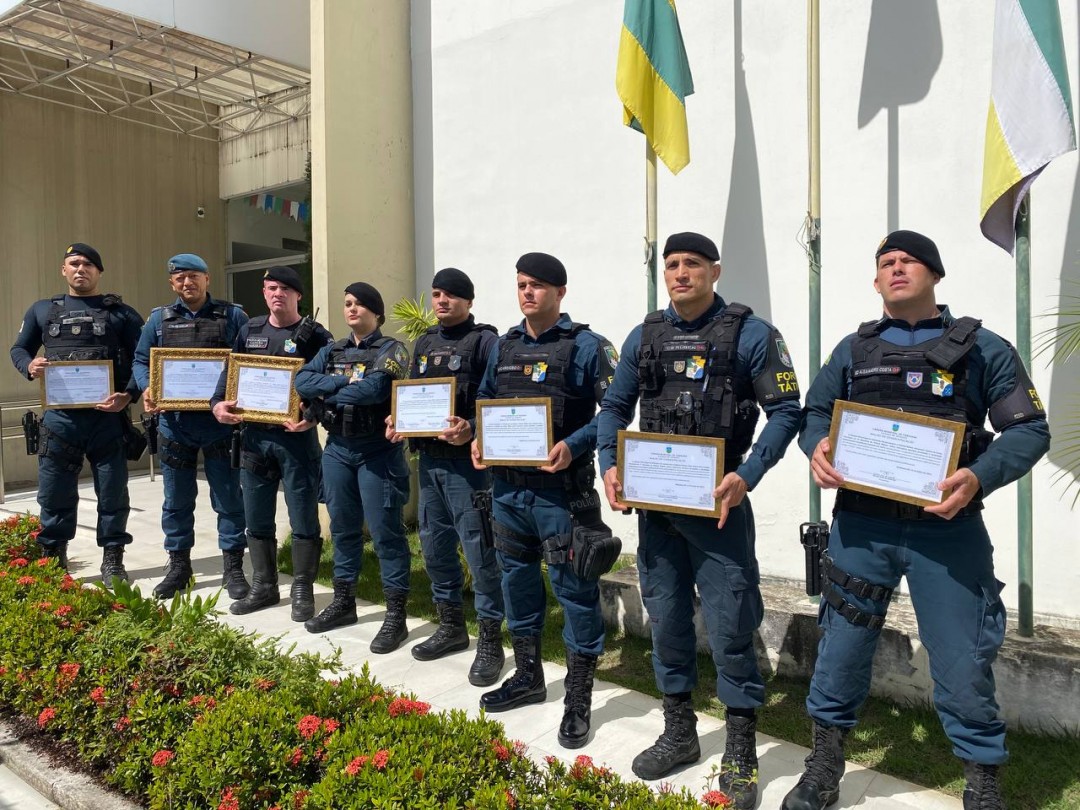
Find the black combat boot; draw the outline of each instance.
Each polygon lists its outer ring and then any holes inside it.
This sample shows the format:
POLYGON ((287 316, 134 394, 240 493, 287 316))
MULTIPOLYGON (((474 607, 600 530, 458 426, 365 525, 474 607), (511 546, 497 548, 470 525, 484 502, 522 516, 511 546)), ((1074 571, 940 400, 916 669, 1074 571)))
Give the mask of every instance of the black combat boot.
POLYGON ((179 591, 186 590, 193 576, 190 557, 190 549, 168 551, 169 560, 166 566, 164 579, 153 588, 153 595, 158 598, 170 599, 179 591))
POLYGON ((314 604, 313 585, 318 572, 322 548, 322 538, 302 539, 294 536, 291 549, 293 568, 293 582, 290 590, 291 610, 291 619, 296 622, 303 622, 314 616, 314 604))
POLYGON ((65 571, 68 571, 67 543, 62 543, 52 546, 42 546, 42 557, 54 559, 59 567, 65 571))
POLYGON ((245 598, 249 594, 250 587, 243 570, 244 549, 222 551, 223 561, 222 583, 231 599, 238 600, 245 598))
POLYGON ((564 713, 558 732, 558 742, 562 747, 570 749, 580 748, 587 743, 590 735, 591 713, 591 701, 594 677, 598 656, 567 651, 567 675, 565 681, 564 713))
POLYGON ((846 766, 843 747, 847 732, 845 728, 825 726, 815 721, 813 732, 813 749, 805 761, 805 770, 795 787, 785 796, 781 810, 823 810, 838 801, 840 781, 846 766))
POLYGON ((408 633, 405 608, 408 592, 400 590, 392 590, 386 592, 387 603, 385 616, 382 626, 371 643, 370 650, 377 654, 385 654, 394 651, 406 640, 408 633))
POLYGON ((130 578, 124 566, 124 555, 125 549, 123 545, 116 545, 104 547, 100 571, 103 584, 110 587, 114 577, 130 583, 130 578))
POLYGON ((758 761, 756 751, 756 716, 733 716, 729 710, 726 720, 726 742, 725 751, 722 757, 717 788, 733 800, 735 810, 752 810, 758 803, 758 761))
POLYGON ((356 586, 355 580, 348 580, 333 578, 334 596, 333 601, 317 615, 304 623, 305 630, 312 633, 318 633, 344 626, 354 624, 358 621, 355 602, 356 586))
POLYGON ((505 663, 505 653, 502 645, 501 620, 479 618, 479 633, 474 660, 469 671, 468 680, 473 686, 484 687, 494 684, 500 676, 505 663))
POLYGON ((639 778, 650 781, 660 779, 674 771, 680 765, 697 762, 701 755, 698 737, 696 730, 697 720, 690 693, 665 694, 663 702, 665 729, 654 745, 637 755, 632 764, 632 770, 639 778))
POLYGON ((993 765, 980 764, 964 760, 964 767, 966 784, 963 796, 963 810, 1005 810, 1005 806, 998 781, 998 774, 999 766, 993 765))
POLYGON ((257 538, 249 534, 247 538, 248 548, 253 570, 252 585, 247 595, 230 606, 230 612, 236 615, 243 615, 280 603, 280 595, 278 584, 277 557, 277 543, 275 538, 267 539, 257 538))
POLYGON ((439 626, 428 639, 414 646, 411 651, 413 657, 420 661, 428 661, 437 659, 449 653, 466 649, 469 645, 470 638, 465 626, 463 604, 437 601, 436 606, 439 619, 439 626))
POLYGON ((510 710, 522 705, 544 702, 547 694, 541 658, 541 641, 539 636, 512 636, 516 670, 498 689, 483 694, 480 699, 480 707, 488 712, 498 712, 510 710))

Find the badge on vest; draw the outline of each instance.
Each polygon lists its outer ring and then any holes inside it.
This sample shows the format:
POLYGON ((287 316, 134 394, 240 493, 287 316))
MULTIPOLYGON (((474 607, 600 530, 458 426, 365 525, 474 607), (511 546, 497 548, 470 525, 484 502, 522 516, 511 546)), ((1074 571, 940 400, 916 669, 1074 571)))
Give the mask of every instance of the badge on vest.
POLYGON ((944 397, 952 396, 954 391, 953 382, 953 374, 939 369, 933 373, 931 378, 933 395, 944 397))
POLYGON ((419 374, 426 374, 427 364, 428 360, 426 355, 421 355, 417 358, 418 370, 419 374))
POLYGON ((923 379, 923 372, 907 372, 906 379, 906 383, 909 388, 916 389, 922 385, 923 379))
POLYGON ((538 362, 533 366, 532 371, 531 380, 538 383, 544 381, 546 377, 546 372, 548 367, 546 363, 542 362, 538 362))
POLYGON ((60 332, 60 326, 57 324, 50 324, 49 329, 49 333, 51 337, 55 337, 59 336, 60 332))
POLYGON ((686 362, 683 360, 676 360, 673 364, 673 368, 674 372, 680 374, 685 372, 686 368, 686 362))
POLYGON ((297 350, 297 345, 295 341, 291 339, 286 339, 284 342, 284 351, 289 354, 294 354, 297 350))
POLYGON ((454 355, 449 358, 448 362, 448 366, 449 370, 454 371, 458 371, 461 367, 461 357, 457 355, 454 355))
POLYGON ((704 378, 705 358, 700 356, 693 356, 687 365, 685 375, 688 379, 695 380, 699 380, 704 378))
POLYGON ((434 358, 433 362, 435 366, 441 365, 442 361, 442 357, 443 356, 439 355, 434 358))
POLYGON ((248 337, 245 342, 245 348, 250 349, 264 349, 268 348, 269 340, 267 337, 248 337))
POLYGON ((351 380, 356 381, 363 380, 366 372, 366 364, 362 363, 355 363, 352 367, 350 375, 351 380))

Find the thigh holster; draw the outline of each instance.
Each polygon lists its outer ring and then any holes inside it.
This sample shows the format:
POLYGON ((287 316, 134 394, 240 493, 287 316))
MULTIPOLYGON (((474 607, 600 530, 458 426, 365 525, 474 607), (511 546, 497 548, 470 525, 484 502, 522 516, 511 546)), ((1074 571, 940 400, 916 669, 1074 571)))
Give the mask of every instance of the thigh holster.
POLYGON ((251 451, 245 450, 241 454, 241 468, 268 482, 275 482, 281 480, 281 471, 279 463, 275 458, 251 451))
POLYGON ((893 588, 875 584, 850 574, 839 568, 827 554, 822 557, 823 573, 825 581, 822 590, 822 596, 835 611, 852 624, 866 627, 872 630, 880 630, 884 625, 889 602, 894 592, 893 588), (838 587, 860 598, 869 599, 883 606, 886 611, 881 614, 869 613, 861 610, 844 599, 838 587))
POLYGON ((231 457, 231 451, 232 437, 230 435, 206 445, 202 449, 204 458, 208 460, 229 460, 231 457))
POLYGON ((496 550, 514 558, 530 563, 539 561, 543 555, 538 547, 539 538, 520 534, 493 520, 492 525, 494 537, 494 546, 496 550))
POLYGON ((159 435, 159 453, 161 463, 175 469, 197 469, 197 449, 159 435))
POLYGON ((61 439, 42 425, 40 433, 40 440, 38 452, 39 458, 47 457, 62 467, 68 473, 78 473, 82 468, 84 455, 81 450, 61 439))

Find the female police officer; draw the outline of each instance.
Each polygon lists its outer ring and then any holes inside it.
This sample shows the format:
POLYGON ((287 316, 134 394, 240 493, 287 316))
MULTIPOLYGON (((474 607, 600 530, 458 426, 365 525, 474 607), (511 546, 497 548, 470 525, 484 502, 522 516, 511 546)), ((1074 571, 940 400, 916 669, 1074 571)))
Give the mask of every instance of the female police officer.
POLYGON ((410 556, 401 513, 409 493, 408 470, 401 445, 386 440, 384 422, 390 411, 392 380, 404 378, 410 359, 402 342, 383 336, 379 328, 385 320, 383 299, 372 285, 359 281, 345 288, 344 316, 352 334, 322 349, 297 375, 296 388, 301 397, 323 401, 322 426, 329 432, 322 460, 324 490, 334 548, 334 598, 331 604, 304 625, 309 632, 317 633, 357 622, 355 596, 362 555, 362 528, 366 518, 379 560, 387 607, 384 623, 370 646, 373 653, 388 653, 398 648, 407 636, 405 605, 409 587, 410 556))

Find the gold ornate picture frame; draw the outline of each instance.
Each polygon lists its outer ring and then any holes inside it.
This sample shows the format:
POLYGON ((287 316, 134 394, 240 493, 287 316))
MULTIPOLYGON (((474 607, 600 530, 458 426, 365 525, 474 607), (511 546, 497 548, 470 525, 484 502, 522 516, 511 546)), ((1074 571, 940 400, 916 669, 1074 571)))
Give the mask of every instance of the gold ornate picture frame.
POLYGON ((306 362, 301 358, 243 354, 231 354, 228 361, 226 388, 226 399, 238 401, 235 411, 248 421, 279 425, 289 422, 298 422, 300 417, 300 397, 295 387, 295 375, 306 362), (276 407, 273 403, 280 403, 283 407, 276 407))
POLYGON ((150 354, 150 381, 149 390, 155 405, 163 410, 176 411, 209 411, 210 399, 231 352, 229 349, 187 349, 152 347, 150 354), (185 377, 176 383, 169 381, 168 376, 181 376, 185 377))

